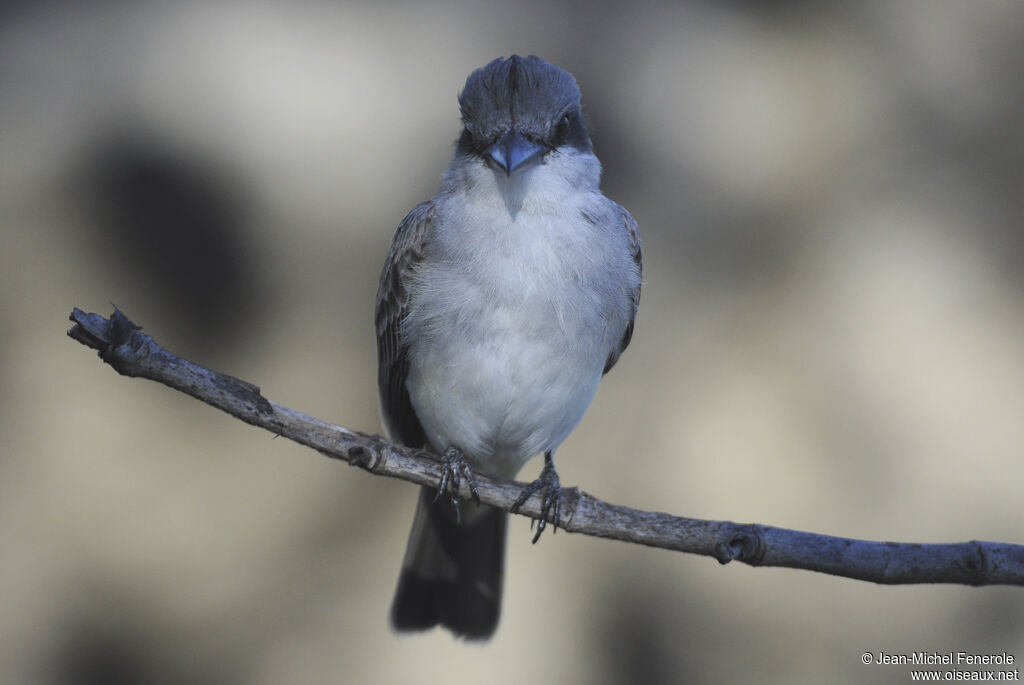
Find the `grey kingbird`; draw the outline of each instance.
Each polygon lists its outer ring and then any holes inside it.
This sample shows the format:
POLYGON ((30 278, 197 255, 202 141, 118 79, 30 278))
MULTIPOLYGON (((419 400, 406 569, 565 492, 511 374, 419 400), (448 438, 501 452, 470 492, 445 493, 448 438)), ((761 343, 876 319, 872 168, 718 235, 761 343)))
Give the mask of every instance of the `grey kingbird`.
POLYGON ((390 439, 444 455, 445 477, 440 490, 422 488, 391 612, 392 625, 399 631, 424 630, 440 624, 461 638, 486 640, 495 630, 500 613, 507 513, 484 505, 460 507, 454 494, 471 469, 512 478, 533 455, 545 454, 542 476, 525 490, 516 507, 540 489, 543 509, 537 535, 548 521, 557 528, 560 486, 552 455, 581 419, 604 375, 630 342, 641 289, 641 251, 636 222, 624 208, 604 196, 598 187, 601 169, 582 117, 579 90, 573 75, 536 57, 497 59, 469 75, 459 98, 463 129, 437 195, 409 212, 397 230, 380 281, 376 307, 380 402, 384 427, 390 439))

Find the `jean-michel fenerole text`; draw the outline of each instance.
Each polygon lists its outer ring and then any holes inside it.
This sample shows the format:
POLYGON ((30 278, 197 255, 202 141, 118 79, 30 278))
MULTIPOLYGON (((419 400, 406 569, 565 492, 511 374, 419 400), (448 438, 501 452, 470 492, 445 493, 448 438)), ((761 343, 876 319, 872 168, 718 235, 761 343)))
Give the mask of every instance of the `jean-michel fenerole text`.
POLYGON ((1006 652, 994 654, 980 654, 964 652, 937 652, 918 651, 909 653, 894 653, 878 652, 875 657, 875 664, 947 665, 1009 665, 1015 662, 1015 656, 1006 652))

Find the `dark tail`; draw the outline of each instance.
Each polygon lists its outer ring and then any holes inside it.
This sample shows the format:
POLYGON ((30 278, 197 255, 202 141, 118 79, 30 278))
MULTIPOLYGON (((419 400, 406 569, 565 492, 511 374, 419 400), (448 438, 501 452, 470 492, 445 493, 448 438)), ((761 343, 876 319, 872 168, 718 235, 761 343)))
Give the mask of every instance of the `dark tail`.
POLYGON ((447 499, 443 497, 434 503, 435 490, 422 487, 391 611, 391 623, 397 631, 419 631, 442 625, 458 637, 480 640, 488 639, 496 629, 500 613, 507 514, 501 510, 467 501, 460 503, 461 521, 457 524, 447 499))

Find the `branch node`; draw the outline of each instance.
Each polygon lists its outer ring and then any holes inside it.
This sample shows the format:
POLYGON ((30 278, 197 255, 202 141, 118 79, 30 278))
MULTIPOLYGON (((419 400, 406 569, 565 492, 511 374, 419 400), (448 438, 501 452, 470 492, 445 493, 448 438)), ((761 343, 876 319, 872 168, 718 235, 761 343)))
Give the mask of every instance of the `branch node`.
POLYGON ((971 549, 971 551, 965 555, 964 564, 966 568, 968 581, 972 586, 980 586, 984 584, 986 578, 990 571, 988 558, 985 552, 985 546, 980 542, 976 540, 971 540, 968 544, 971 549))
POLYGON ((213 385, 224 392, 234 397, 239 401, 252 407, 259 415, 270 416, 275 412, 270 402, 263 396, 259 387, 253 384, 228 375, 215 372, 210 372, 210 380, 213 385))
POLYGON ((346 452, 347 459, 350 465, 362 468, 373 473, 380 459, 380 454, 376 451, 360 445, 357 445, 349 448, 346 452))
POLYGON ((122 375, 133 377, 137 375, 138 362, 148 354, 153 339, 149 336, 141 333, 141 327, 135 324, 122 313, 115 305, 106 330, 106 344, 99 348, 99 357, 122 375))
POLYGON ((561 510, 560 519, 562 520, 561 527, 567 529, 572 523, 573 519, 576 515, 579 503, 582 497, 587 496, 579 487, 575 486, 561 489, 561 501, 560 506, 561 510))
POLYGON ((714 547, 714 557, 723 565, 735 559, 753 566, 758 566, 764 558, 767 549, 764 538, 757 525, 750 524, 727 524, 719 534, 719 541, 714 547))

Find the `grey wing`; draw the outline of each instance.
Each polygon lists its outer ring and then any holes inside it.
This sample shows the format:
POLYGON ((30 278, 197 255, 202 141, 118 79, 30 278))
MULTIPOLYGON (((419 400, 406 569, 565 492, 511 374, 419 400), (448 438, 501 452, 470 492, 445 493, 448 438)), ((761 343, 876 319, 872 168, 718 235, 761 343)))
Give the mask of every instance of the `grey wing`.
POLYGON ((422 426, 411 403, 406 384, 409 366, 407 345, 403 344, 401 330, 409 304, 408 280, 411 270, 422 257, 424 242, 434 222, 433 204, 426 202, 413 209, 403 220, 397 230, 381 275, 377 296, 375 317, 378 357, 378 386, 382 419, 386 430, 390 438, 408 446, 423 447, 426 441, 422 426))
POLYGON ((637 223, 626 209, 616 204, 619 215, 624 224, 624 230, 628 231, 631 255, 637 270, 637 279, 629 294, 631 305, 631 309, 628 322, 618 347, 612 350, 607 359, 603 372, 604 375, 615 365, 622 353, 628 346, 632 337, 635 319, 638 308, 641 292, 642 258, 640 239, 637 223))

